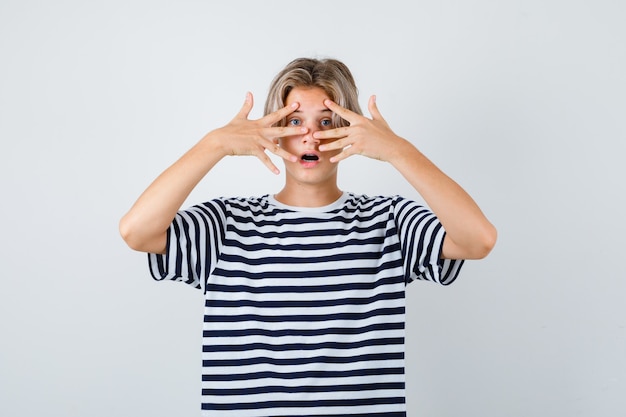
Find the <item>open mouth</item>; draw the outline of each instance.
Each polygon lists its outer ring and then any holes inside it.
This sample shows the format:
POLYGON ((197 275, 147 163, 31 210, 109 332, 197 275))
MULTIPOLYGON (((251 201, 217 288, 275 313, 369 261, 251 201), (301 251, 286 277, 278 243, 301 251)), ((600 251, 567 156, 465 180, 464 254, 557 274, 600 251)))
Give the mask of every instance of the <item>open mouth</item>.
POLYGON ((301 159, 306 162, 311 162, 318 161, 319 159, 319 157, 317 155, 313 154, 306 154, 302 155, 301 159))

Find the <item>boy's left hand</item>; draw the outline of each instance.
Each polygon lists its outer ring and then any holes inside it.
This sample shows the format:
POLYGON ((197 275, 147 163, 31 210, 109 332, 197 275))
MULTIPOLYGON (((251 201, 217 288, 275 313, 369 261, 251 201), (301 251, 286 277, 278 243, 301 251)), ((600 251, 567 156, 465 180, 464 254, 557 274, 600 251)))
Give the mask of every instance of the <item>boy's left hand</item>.
POLYGON ((356 154, 383 161, 391 162, 393 158, 401 154, 403 146, 409 144, 406 140, 396 135, 391 129, 378 110, 375 96, 371 96, 368 102, 368 109, 372 117, 371 119, 344 108, 330 100, 323 101, 326 107, 350 123, 350 126, 315 132, 314 137, 321 140, 330 139, 334 141, 320 145, 319 149, 323 152, 342 149, 340 153, 330 158, 330 162, 338 162, 356 154))

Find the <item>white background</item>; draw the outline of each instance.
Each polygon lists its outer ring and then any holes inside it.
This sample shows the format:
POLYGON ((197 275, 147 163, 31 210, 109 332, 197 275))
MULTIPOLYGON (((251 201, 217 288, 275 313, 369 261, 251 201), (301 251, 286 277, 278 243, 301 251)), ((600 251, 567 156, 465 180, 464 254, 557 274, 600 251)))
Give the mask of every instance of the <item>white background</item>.
MULTIPOLYGON (((1 0, 0 5, 0 181, 2 226, 0 236, 0 416, 199 416, 202 294, 180 283, 155 283, 148 275, 146 255, 129 250, 118 235, 117 222, 149 182, 207 132, 228 122, 238 111, 248 90, 256 94, 255 118, 259 116, 271 77, 292 59, 300 56, 337 57, 350 66, 360 87, 362 107, 376 93, 380 110, 396 132, 411 141, 471 194, 500 232, 497 246, 486 260, 468 262, 459 281, 447 288, 420 281, 409 286, 407 366, 409 416, 626 416, 626 283, 624 277, 626 109, 626 5, 619 0, 321 1, 45 1, 1 0)), ((224 159, 190 197, 189 204, 222 195, 256 195, 278 191, 282 183, 254 157, 224 159)), ((394 170, 382 163, 354 156, 340 166, 340 187, 359 193, 417 195, 394 170)))

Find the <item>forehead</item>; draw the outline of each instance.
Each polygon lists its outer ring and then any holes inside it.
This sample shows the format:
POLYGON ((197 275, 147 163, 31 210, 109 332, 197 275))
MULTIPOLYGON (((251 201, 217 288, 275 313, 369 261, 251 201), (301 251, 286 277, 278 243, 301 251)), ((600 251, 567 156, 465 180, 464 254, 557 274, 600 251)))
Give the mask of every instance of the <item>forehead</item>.
POLYGON ((324 104, 324 100, 330 98, 326 92, 322 89, 317 87, 311 87, 307 88, 297 87, 291 90, 287 96, 285 102, 285 106, 295 102, 301 103, 298 110, 304 110, 308 109, 315 110, 328 110, 324 104))

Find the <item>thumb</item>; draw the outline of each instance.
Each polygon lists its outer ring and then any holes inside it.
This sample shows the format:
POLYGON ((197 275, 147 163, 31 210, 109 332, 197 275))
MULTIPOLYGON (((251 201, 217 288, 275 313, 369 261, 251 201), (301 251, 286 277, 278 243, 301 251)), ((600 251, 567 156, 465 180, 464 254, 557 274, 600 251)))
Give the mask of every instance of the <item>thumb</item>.
POLYGON ((368 103, 368 109, 373 119, 384 119, 378 109, 376 102, 376 96, 372 95, 369 100, 368 103))
POLYGON ((247 119, 249 114, 253 107, 254 103, 254 101, 253 96, 251 92, 247 92, 245 98, 244 103, 237 115, 236 118, 240 118, 247 119))

